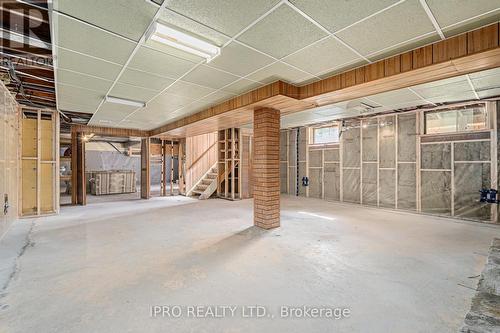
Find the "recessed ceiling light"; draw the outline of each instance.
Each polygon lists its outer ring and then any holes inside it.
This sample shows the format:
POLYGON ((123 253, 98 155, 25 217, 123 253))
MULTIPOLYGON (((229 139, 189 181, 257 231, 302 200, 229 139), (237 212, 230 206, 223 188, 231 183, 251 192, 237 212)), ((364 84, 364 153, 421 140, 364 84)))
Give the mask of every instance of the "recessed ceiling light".
POLYGON ((144 102, 131 100, 120 98, 108 96, 106 96, 106 102, 116 104, 120 104, 134 107, 141 108, 146 106, 146 103, 144 102))
POLYGON ((187 34, 174 29, 168 26, 156 22, 153 26, 148 37, 150 39, 170 46, 204 58, 209 62, 220 54, 220 48, 207 42, 187 34))

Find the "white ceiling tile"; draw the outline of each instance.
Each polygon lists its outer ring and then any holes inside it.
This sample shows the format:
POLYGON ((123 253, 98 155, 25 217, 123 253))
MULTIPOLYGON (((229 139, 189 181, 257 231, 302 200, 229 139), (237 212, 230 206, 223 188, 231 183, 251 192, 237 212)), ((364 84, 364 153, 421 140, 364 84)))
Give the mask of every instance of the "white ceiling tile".
POLYGON ((428 45, 441 40, 440 35, 436 32, 432 32, 427 35, 418 37, 418 38, 388 47, 377 51, 365 56, 371 61, 375 62, 389 57, 398 54, 406 52, 406 51, 416 49, 422 46, 428 45))
POLYGON ((469 74, 470 78, 472 79, 476 79, 488 76, 500 76, 500 67, 496 68, 495 68, 478 72, 469 74))
POLYGON ((228 35, 233 36, 273 7, 280 0, 233 0, 229 1, 225 0, 197 1, 198 0, 170 0, 167 7, 181 14, 223 33, 228 35))
POLYGON ((226 43, 229 39, 227 36, 198 22, 187 17, 177 13, 167 8, 165 8, 163 12, 162 12, 158 21, 165 24, 181 29, 195 36, 206 40, 211 43, 220 47, 226 43))
POLYGON ((315 77, 302 71, 296 69, 284 63, 280 62, 277 62, 260 70, 248 76, 248 79, 261 82, 266 84, 280 80, 290 83, 302 80, 309 80, 315 77))
POLYGON ((71 71, 66 70, 62 69, 57 69, 57 77, 58 83, 80 87, 91 90, 97 91, 105 94, 114 82, 110 80, 106 80, 71 71))
POLYGON ((136 44, 127 40, 74 20, 58 14, 54 14, 53 17, 57 26, 55 38, 56 45, 62 47, 116 63, 125 64, 133 50, 136 44))
POLYGON ((138 108, 130 106, 125 105, 106 102, 104 102, 97 113, 94 116, 92 120, 94 122, 98 122, 101 120, 107 120, 111 121, 116 122, 120 121, 133 112, 138 108))
POLYGON ((129 65, 129 68, 136 69, 173 79, 176 79, 180 77, 193 67, 195 64, 189 61, 172 56, 143 46, 137 51, 129 65))
POLYGON ((444 32, 445 37, 449 37, 464 33, 482 27, 492 24, 496 24, 500 19, 500 8, 495 11, 485 14, 478 17, 473 17, 463 22, 458 23, 448 27, 442 28, 443 34, 444 32))
POLYGON ((468 0, 426 0, 427 3, 438 23, 443 28, 448 26, 475 16, 477 16, 492 10, 500 9, 500 2, 493 0, 476 0, 472 1, 468 0))
POLYGON ((140 71, 131 69, 126 69, 120 78, 118 82, 121 83, 128 84, 157 91, 161 91, 162 90, 174 82, 174 80, 140 71))
POLYGON ((204 65, 201 65, 186 75, 183 79, 185 81, 216 89, 221 88, 226 85, 237 80, 238 78, 237 76, 224 72, 218 70, 204 65))
POLYGON ((458 94, 462 92, 468 93, 471 92, 471 88, 467 80, 466 76, 459 76, 450 78, 436 81, 414 86, 412 88, 413 90, 424 98, 429 100, 436 97, 447 95, 458 94))
POLYGON ((187 82, 182 81, 178 81, 165 91, 167 93, 184 97, 195 100, 203 97, 215 91, 215 89, 194 84, 187 82))
POLYGON ((75 104, 67 101, 66 100, 62 100, 58 98, 59 99, 57 105, 58 109, 64 112, 65 111, 77 112, 88 113, 93 113, 96 111, 96 107, 92 106, 75 104))
POLYGON ((245 79, 241 79, 224 88, 223 89, 223 90, 237 95, 245 93, 253 90, 258 88, 262 86, 262 84, 257 82, 252 81, 245 79))
POLYGON ((408 0, 366 20, 338 33, 337 36, 349 45, 365 56, 408 40, 434 31, 434 28, 426 13, 420 4, 418 0, 408 0))
POLYGON ((74 52, 59 48, 56 48, 57 68, 66 69, 109 80, 114 80, 118 75, 122 67, 122 66, 76 53, 74 52))
POLYGON ((480 98, 486 98, 496 96, 500 96, 500 88, 493 88, 491 89, 480 91, 477 92, 480 98))
POLYGON ((212 105, 215 105, 222 102, 232 98, 236 96, 236 95, 229 92, 221 91, 216 91, 216 92, 202 99, 201 101, 208 103, 212 105))
POLYGON ((151 22, 157 10, 158 7, 146 1, 128 0, 90 0, 78 1, 56 0, 53 5, 55 10, 66 14, 102 28, 132 39, 138 41, 151 22))
POLYGON ((500 88, 500 76, 493 75, 491 76, 487 76, 471 80, 473 85, 477 91, 488 89, 496 88, 500 88))
POLYGON ((163 114, 164 113, 169 113, 174 111, 193 102, 195 100, 188 97, 176 95, 167 92, 163 92, 163 93, 149 103, 146 108, 150 113, 154 114, 159 113, 163 114))
POLYGON ((430 98, 428 100, 434 103, 456 102, 467 100, 471 100, 476 99, 475 95, 472 91, 472 90, 467 91, 469 92, 462 92, 458 94, 447 94, 430 98))
POLYGON ((217 68, 240 76, 244 76, 260 68, 272 63, 274 61, 272 58, 262 54, 238 43, 233 42, 222 49, 221 55, 210 62, 209 66, 217 68))
POLYGON ((372 0, 368 1, 364 0, 335 1, 327 0, 289 0, 291 2, 331 32, 337 31, 387 7, 397 2, 399 0, 372 0))
POLYGON ((335 68, 343 64, 350 63, 357 60, 359 61, 363 61, 359 56, 332 37, 329 37, 308 47, 283 59, 286 62, 308 72, 316 75, 330 69, 335 68))
POLYGON ((142 102, 147 102, 156 95, 158 94, 158 91, 143 88, 126 84, 117 83, 114 87, 109 94, 109 96, 126 99, 142 102))
POLYGON ((369 96, 370 100, 375 102, 381 105, 392 105, 399 104, 412 101, 417 101, 421 99, 409 90, 407 89, 400 89, 398 90, 391 91, 369 96))
POLYGON ((322 30, 287 5, 282 5, 240 36, 238 40, 243 42, 257 49, 273 56, 277 58, 281 58, 310 44, 328 35, 322 30))
POLYGON ((83 105, 95 108, 100 104, 105 95, 105 92, 98 92, 78 87, 71 86, 59 83, 57 85, 57 98, 58 102, 64 102, 79 105, 83 105))

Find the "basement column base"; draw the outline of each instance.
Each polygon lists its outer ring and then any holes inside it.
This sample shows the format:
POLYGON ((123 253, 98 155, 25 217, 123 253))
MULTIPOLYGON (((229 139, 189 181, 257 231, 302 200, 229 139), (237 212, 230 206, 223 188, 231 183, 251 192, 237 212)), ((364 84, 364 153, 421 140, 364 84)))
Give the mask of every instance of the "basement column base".
POLYGON ((265 108, 254 110, 254 130, 253 169, 253 187, 254 209, 254 225, 264 229, 272 229, 280 226, 280 198, 279 151, 280 129, 280 114, 279 110, 265 108))

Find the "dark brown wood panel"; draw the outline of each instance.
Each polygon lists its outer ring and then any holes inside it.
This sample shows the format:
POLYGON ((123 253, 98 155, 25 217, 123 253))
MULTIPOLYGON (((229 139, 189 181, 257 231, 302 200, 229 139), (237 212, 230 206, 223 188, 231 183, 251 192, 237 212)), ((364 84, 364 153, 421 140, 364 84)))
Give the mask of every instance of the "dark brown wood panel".
POLYGON ((499 45, 499 28, 498 24, 494 24, 489 26, 475 30, 471 32, 467 33, 467 48, 468 54, 479 52, 498 47, 499 45))
POLYGON ((433 58, 432 63, 437 63, 464 56, 467 54, 467 37, 466 33, 461 35, 444 40, 441 42, 433 44, 433 58))

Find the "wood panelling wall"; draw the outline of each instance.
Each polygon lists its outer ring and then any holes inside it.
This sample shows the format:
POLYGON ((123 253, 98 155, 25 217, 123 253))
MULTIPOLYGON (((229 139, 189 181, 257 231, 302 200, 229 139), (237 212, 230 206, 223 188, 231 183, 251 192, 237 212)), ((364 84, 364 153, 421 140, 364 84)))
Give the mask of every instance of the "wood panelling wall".
POLYGON ((217 132, 210 133, 186 138, 186 152, 185 150, 186 162, 185 178, 186 188, 186 192, 187 194, 205 174, 217 161, 217 132))

